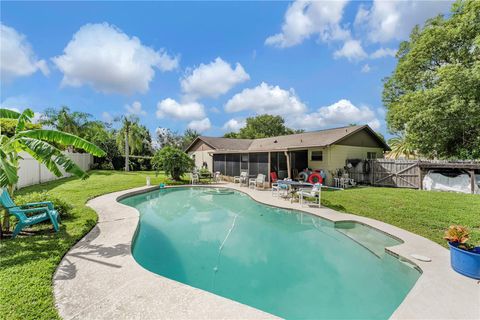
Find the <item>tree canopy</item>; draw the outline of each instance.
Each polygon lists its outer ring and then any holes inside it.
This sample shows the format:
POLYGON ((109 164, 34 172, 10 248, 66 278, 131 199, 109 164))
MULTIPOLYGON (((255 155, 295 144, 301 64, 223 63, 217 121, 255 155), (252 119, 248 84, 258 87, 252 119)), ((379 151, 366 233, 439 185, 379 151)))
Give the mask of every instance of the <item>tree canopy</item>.
POLYGON ((241 128, 238 133, 231 132, 224 135, 224 137, 230 138, 251 139, 262 138, 285 135, 296 133, 300 133, 304 130, 296 130, 289 128, 285 125, 285 120, 281 116, 277 116, 266 114, 250 117, 246 118, 246 123, 245 127, 241 128))
POLYGON ((476 159, 480 157, 480 1, 458 1, 452 5, 451 16, 447 18, 441 16, 428 20, 423 29, 415 27, 411 33, 409 41, 402 42, 397 55, 398 63, 392 75, 384 81, 383 102, 387 109, 387 123, 390 131, 400 136, 405 136, 410 148, 427 157, 476 159))
POLYGON ((182 175, 194 168, 194 161, 186 153, 179 149, 175 147, 170 146, 166 146, 156 152, 152 160, 152 164, 156 171, 163 170, 168 174, 175 180, 180 180, 182 175))

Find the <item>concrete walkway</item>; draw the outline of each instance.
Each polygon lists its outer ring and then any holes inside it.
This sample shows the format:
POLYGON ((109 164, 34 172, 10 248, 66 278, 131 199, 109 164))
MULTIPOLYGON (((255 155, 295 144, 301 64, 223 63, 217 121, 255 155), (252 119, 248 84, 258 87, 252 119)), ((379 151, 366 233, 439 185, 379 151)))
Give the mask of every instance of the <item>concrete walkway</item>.
MULTIPOLYGON (((136 209, 117 203, 118 198, 155 189, 151 187, 143 187, 109 194, 91 200, 87 203, 99 214, 99 221, 96 227, 79 242, 65 255, 54 276, 54 291, 57 307, 61 316, 65 319, 256 319, 276 318, 271 315, 256 309, 187 285, 162 277, 144 269, 131 256, 131 245, 139 218, 136 209)), ((448 250, 429 240, 393 226, 371 219, 342 213, 326 208, 301 208, 299 204, 272 197, 271 192, 253 190, 226 183, 225 186, 247 193, 255 200, 267 204, 285 208, 299 209, 333 221, 356 221, 367 224, 402 239, 405 243, 386 249, 414 263, 422 269, 423 273, 404 301, 394 313, 391 318, 404 319, 480 319, 480 284, 476 281, 457 274, 450 268, 448 250), (412 253, 430 257, 432 262, 422 262, 411 258, 412 253)))

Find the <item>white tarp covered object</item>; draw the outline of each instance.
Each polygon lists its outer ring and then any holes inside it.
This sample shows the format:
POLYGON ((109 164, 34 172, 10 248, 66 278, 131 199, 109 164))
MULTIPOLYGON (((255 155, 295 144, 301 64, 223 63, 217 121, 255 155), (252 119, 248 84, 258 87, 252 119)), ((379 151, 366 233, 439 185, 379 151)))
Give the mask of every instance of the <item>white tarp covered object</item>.
MULTIPOLYGON (((429 171, 425 176, 423 180, 423 190, 433 190, 446 191, 467 193, 471 193, 471 179, 469 174, 465 173, 454 177, 450 177, 437 172, 429 171)), ((476 176, 476 183, 474 187, 474 194, 480 194, 478 183, 478 176, 476 176)))

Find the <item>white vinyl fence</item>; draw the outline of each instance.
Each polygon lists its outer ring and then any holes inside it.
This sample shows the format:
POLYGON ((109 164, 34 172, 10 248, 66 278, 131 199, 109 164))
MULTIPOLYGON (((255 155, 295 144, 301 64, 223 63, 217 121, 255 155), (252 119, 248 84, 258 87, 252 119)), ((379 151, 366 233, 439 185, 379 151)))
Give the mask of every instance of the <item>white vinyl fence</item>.
MULTIPOLYGON (((57 177, 53 174, 43 165, 42 165, 28 154, 23 152, 19 155, 24 159, 20 160, 19 167, 19 179, 16 187, 21 188, 26 186, 33 185, 37 184, 62 178, 71 176, 71 174, 66 173, 62 169, 63 177, 57 177)), ((81 168, 86 171, 90 169, 90 168, 93 163, 93 156, 87 153, 76 153, 64 152, 67 156, 77 164, 81 168)))

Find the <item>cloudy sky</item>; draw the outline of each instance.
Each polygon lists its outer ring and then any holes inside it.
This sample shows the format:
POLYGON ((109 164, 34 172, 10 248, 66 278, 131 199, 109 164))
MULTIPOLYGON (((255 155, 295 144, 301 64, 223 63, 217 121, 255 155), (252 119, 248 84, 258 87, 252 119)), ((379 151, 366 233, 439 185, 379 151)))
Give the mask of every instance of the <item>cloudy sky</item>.
POLYGON ((196 129, 206 135, 221 135, 225 132, 239 130, 247 116, 265 113, 282 115, 291 127, 312 130, 365 122, 385 134, 384 109, 381 101, 382 79, 391 73, 395 65, 394 56, 400 42, 407 38, 412 27, 438 14, 448 14, 451 1, 377 1, 369 2, 340 0, 311 2, 182 2, 178 3, 146 2, 137 3, 121 2, 49 3, 1 2, 1 83, 0 101, 2 107, 23 109, 29 107, 40 113, 44 108, 66 105, 73 110, 85 111, 104 121, 111 121, 116 115, 135 114, 152 132, 158 127, 166 127, 182 132, 186 127, 196 129))

